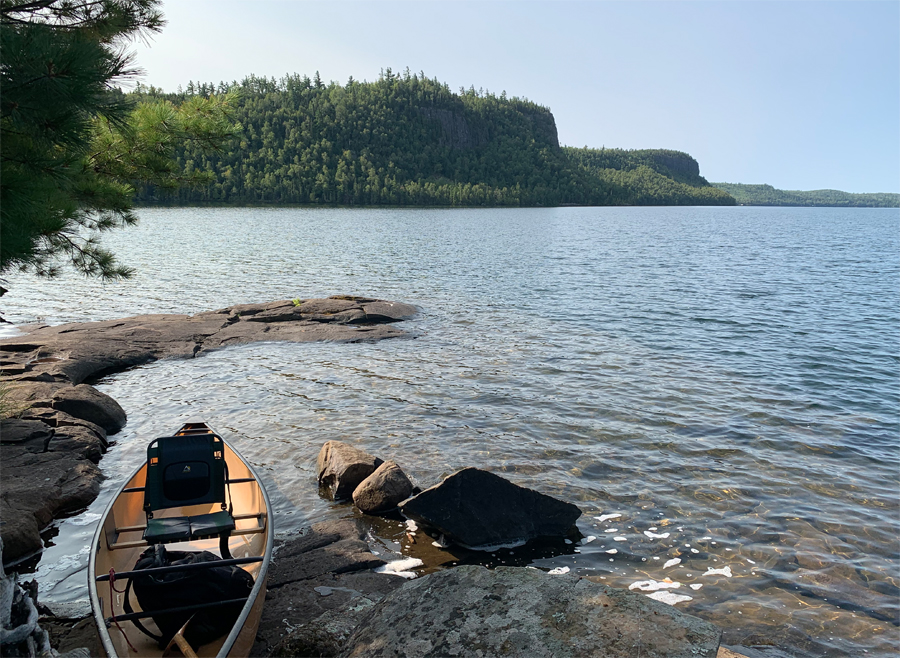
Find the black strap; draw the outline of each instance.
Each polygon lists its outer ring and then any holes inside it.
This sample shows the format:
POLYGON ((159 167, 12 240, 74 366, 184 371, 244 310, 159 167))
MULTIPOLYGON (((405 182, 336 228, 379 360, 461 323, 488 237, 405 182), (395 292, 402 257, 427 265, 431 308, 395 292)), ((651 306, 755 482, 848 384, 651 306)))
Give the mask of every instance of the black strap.
MULTIPOLYGON (((156 641, 158 643, 163 641, 163 635, 156 635, 151 632, 137 619, 131 619, 132 623, 143 633, 156 641)), ((124 596, 123 608, 127 614, 132 614, 134 611, 130 604, 129 597, 131 587, 134 579, 129 577, 124 596)))
MULTIPOLYGON (((225 475, 225 479, 227 491, 228 505, 227 510, 229 514, 233 515, 233 499, 231 493, 230 484, 230 477, 227 462, 226 460, 224 466, 225 475)), ((222 509, 225 510, 226 508, 224 500, 222 504, 222 509)), ((223 461, 224 459, 224 449, 223 451, 223 461)))

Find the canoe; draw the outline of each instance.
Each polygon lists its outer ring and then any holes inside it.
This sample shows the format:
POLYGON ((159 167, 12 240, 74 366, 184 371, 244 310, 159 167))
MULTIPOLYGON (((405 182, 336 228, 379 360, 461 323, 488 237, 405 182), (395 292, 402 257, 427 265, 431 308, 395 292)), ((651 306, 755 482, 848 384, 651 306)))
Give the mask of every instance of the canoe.
MULTIPOLYGON (((266 577, 274 543, 274 530, 268 496, 255 471, 235 449, 203 422, 184 424, 174 436, 155 440, 148 447, 148 458, 120 488, 106 509, 92 540, 89 567, 89 592, 93 614, 106 656, 117 657, 177 655, 224 658, 249 656, 256 634, 266 593, 266 577), (139 629, 138 624, 157 634, 162 634, 148 611, 143 611, 128 581, 141 580, 137 577, 147 572, 133 572, 142 553, 148 549, 148 518, 151 524, 175 524, 220 516, 228 513, 234 518, 226 534, 196 538, 195 533, 164 542, 166 551, 209 551, 224 560, 212 564, 239 566, 253 577, 252 587, 231 629, 197 647, 186 643, 184 628, 164 648, 139 629), (229 511, 224 512, 225 504, 211 502, 149 510, 145 494, 149 461, 151 472, 150 490, 155 491, 157 459, 149 457, 162 440, 171 445, 207 440, 216 446, 216 459, 224 459, 224 487, 228 490, 229 511), (129 605, 124 600, 127 592, 129 605)), ((220 603, 203 604, 204 614, 212 615, 220 603)), ((185 573, 186 567, 170 567, 171 572, 185 573)), ((172 600, 171 608, 184 607, 183 602, 172 600)), ((241 605, 243 598, 230 604, 233 611, 241 605)), ((198 604, 189 613, 198 614, 198 604)))

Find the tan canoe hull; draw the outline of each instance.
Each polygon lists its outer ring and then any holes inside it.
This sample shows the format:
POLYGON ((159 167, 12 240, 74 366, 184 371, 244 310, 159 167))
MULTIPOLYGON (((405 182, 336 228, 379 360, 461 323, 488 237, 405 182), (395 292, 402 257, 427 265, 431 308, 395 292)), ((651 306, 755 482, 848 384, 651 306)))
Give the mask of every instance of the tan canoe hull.
MULTIPOLYGON (((125 621, 107 626, 107 618, 124 615, 123 602, 126 580, 117 578, 112 589, 109 581, 96 582, 97 576, 130 571, 147 545, 141 537, 147 521, 143 508, 143 491, 146 475, 146 464, 142 464, 119 490, 105 511, 93 539, 89 567, 89 587, 92 609, 103 647, 108 657, 162 656, 163 652, 154 640, 141 632, 133 623, 125 621), (128 641, 134 646, 137 652, 129 650, 128 641)), ((258 562, 240 565, 254 577, 255 585, 235 625, 228 635, 194 649, 201 658, 247 658, 253 646, 266 592, 266 576, 274 542, 274 531, 269 500, 264 488, 252 467, 225 441, 225 456, 230 480, 246 480, 229 485, 236 527, 228 541, 232 558, 263 558, 258 562)), ((154 518, 193 516, 217 511, 215 504, 180 507, 154 512, 154 518)), ((219 539, 209 539, 169 544, 165 547, 172 550, 219 552, 219 539)), ((204 423, 189 423, 181 428, 177 434, 211 431, 204 423)), ((138 613, 140 607, 132 591, 130 598, 131 607, 138 613)), ((150 618, 141 622, 152 632, 158 631, 150 618)))

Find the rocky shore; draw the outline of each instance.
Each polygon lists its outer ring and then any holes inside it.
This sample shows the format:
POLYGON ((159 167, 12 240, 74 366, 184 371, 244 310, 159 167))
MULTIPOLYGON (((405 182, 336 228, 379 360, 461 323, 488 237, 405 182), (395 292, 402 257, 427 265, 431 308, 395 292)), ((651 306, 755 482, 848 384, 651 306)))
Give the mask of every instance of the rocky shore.
POLYGON ((120 431, 126 420, 126 413, 115 401, 86 382, 161 358, 194 358, 212 350, 228 346, 265 341, 311 342, 316 341, 358 342, 405 336, 405 332, 390 324, 416 314, 415 307, 401 303, 355 296, 334 296, 326 299, 284 300, 258 304, 244 304, 194 315, 140 315, 118 320, 50 326, 33 325, 20 327, 26 335, 0 340, 0 382, 5 418, 0 426, 0 483, 0 535, 3 541, 2 561, 10 565, 43 549, 40 531, 55 518, 81 510, 97 497, 102 476, 97 464, 108 446, 108 436, 120 431))
MULTIPOLYGON (((639 593, 607 587, 598 579, 523 567, 486 568, 475 564, 458 564, 452 546, 448 551, 444 539, 470 550, 489 543, 571 533, 579 508, 518 486, 485 471, 466 468, 423 492, 413 487, 396 463, 353 451, 352 447, 329 441, 319 458, 319 478, 323 493, 336 499, 351 499, 363 514, 394 514, 410 539, 403 556, 373 550, 371 515, 316 524, 291 540, 279 541, 269 574, 266 602, 252 656, 498 656, 719 657, 781 658, 779 653, 734 652, 719 645, 722 633, 716 626, 639 593), (435 537, 421 532, 417 543, 414 520, 427 524, 435 537)), ((107 437, 123 428, 127 415, 117 403, 88 384, 100 377, 161 358, 192 358, 219 347, 259 341, 369 341, 406 335, 390 323, 412 316, 417 310, 409 305, 365 298, 340 296, 321 300, 291 300, 233 307, 196 315, 143 315, 116 321, 24 328, 26 335, 0 341, 0 364, 5 407, 17 412, 0 426, 2 471, 0 523, 4 562, 13 562, 41 550, 40 530, 54 518, 82 509, 96 497, 102 475, 96 466, 109 444, 107 437)), ((69 656, 102 655, 92 618, 76 620, 42 617, 34 638, 47 630, 55 652, 75 651, 69 656)))

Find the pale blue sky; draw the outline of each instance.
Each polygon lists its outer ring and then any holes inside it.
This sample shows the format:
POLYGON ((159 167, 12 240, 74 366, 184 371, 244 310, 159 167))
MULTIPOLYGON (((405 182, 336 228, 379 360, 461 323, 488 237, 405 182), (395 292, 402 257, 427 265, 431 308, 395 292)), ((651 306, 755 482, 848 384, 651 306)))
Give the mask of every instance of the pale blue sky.
POLYGON ((190 80, 214 81, 239 79, 250 73, 271 76, 319 71, 325 80, 376 79, 381 68, 422 70, 455 88, 469 85, 529 98, 553 110, 561 143, 575 146, 678 149, 697 157, 703 175, 712 181, 767 183, 783 189, 838 189, 854 192, 900 192, 900 1, 612 2, 336 2, 245 0, 169 0, 164 6, 169 25, 147 46, 139 45, 137 62, 147 71, 142 81, 170 90, 190 80))

